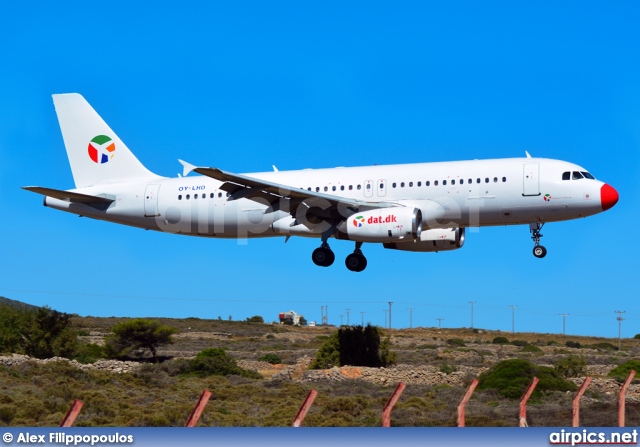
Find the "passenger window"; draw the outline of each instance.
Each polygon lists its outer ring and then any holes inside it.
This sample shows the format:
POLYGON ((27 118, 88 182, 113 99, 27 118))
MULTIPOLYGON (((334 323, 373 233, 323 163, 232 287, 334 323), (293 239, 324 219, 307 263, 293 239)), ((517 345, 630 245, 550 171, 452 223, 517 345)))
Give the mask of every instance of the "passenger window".
POLYGON ((494 177, 494 183, 497 183, 498 182, 498 178, 496 177, 494 177))
POLYGON ((581 172, 584 176, 584 177, 588 179, 592 179, 595 180, 595 177, 591 175, 591 174, 587 172, 581 171, 581 172))
POLYGON ((418 183, 417 181, 417 187, 421 187, 422 183, 420 180, 418 183))
POLYGON ((426 181, 425 184, 427 187, 430 186, 430 181, 426 181))
POLYGON ((443 180, 443 185, 447 185, 447 180, 443 180))
POLYGON ((384 189, 384 183, 380 183, 380 189, 384 189))
POLYGON ((502 182, 506 182, 506 177, 502 177, 502 182))
POLYGON ((210 198, 214 198, 214 193, 211 193, 210 196, 210 198))
POLYGON ((436 181, 438 180, 434 181, 434 186, 438 186, 438 181, 436 181))
POLYGON ((310 187, 307 188, 309 192, 310 191, 313 189, 310 187))
POLYGON ((577 171, 574 171, 573 174, 572 179, 575 180, 582 179, 583 177, 581 173, 577 171))
POLYGON ((478 184, 481 183, 481 179, 479 178, 477 178, 477 182, 478 184))
POLYGON ((392 185, 393 188, 396 188, 397 186, 398 185, 394 182, 392 185))
POLYGON ((316 187, 316 192, 319 192, 320 190, 320 188, 318 187, 316 187))
POLYGON ((353 190, 353 186, 351 185, 349 185, 349 189, 350 191, 353 190))
POLYGON ((182 195, 179 195, 178 198, 178 200, 182 200, 182 195))
POLYGON ((194 199, 197 199, 198 198, 198 194, 195 194, 194 197, 194 199))
POLYGON ((472 184, 472 179, 468 179, 468 183, 471 184, 472 184))
POLYGON ((361 186, 359 183, 357 186, 357 190, 361 190, 361 186))
POLYGON ((456 179, 452 180, 452 185, 455 185, 455 180, 456 179))
POLYGON ((337 188, 335 187, 337 186, 333 186, 332 189, 332 191, 336 191, 337 188))
POLYGON ((371 189, 371 185, 369 182, 366 186, 366 189, 369 190, 371 189))
POLYGON ((404 182, 401 182, 400 186, 403 188, 404 188, 405 184, 404 182))
POLYGON ((485 178, 485 183, 489 183, 489 178, 485 178))
POLYGON ((413 187, 413 182, 409 182, 409 187, 413 187))
POLYGON ((222 193, 220 191, 218 194, 219 199, 220 198, 222 197, 222 193))
POLYGON ((328 187, 326 185, 324 188, 324 192, 327 192, 328 191, 328 187))
POLYGON ((229 197, 230 195, 230 194, 228 191, 226 194, 226 197, 229 197))
POLYGON ((460 183, 461 185, 464 184, 464 179, 460 179, 460 183))
POLYGON ((190 199, 190 195, 188 193, 186 196, 187 201, 188 200, 190 199))
POLYGON ((343 191, 344 191, 345 188, 344 185, 341 185, 340 190, 343 191))
POLYGON ((562 180, 570 180, 571 176, 571 172, 564 172, 562 175, 562 180))

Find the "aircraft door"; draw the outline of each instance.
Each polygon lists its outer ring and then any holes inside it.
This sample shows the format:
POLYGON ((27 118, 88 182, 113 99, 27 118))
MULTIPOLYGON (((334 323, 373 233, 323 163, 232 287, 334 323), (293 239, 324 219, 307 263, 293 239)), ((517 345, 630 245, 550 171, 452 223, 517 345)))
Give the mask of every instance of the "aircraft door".
POLYGON ((539 163, 524 163, 523 182, 523 196, 536 196, 540 195, 539 184, 539 163))
POLYGON ((160 185, 158 184, 148 184, 145 190, 144 203, 144 213, 145 217, 159 216, 160 214, 158 211, 158 196, 160 185))
POLYGON ((386 181, 383 179, 379 179, 377 185, 377 195, 381 197, 384 197, 386 194, 386 181))
POLYGON ((370 180, 366 180, 364 183, 364 196, 369 198, 373 196, 373 182, 370 180))

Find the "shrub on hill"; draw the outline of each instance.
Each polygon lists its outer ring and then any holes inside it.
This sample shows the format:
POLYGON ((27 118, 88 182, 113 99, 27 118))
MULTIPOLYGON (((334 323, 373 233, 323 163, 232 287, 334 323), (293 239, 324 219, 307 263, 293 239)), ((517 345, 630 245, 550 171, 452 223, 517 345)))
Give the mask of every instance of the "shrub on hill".
POLYGON ((506 337, 502 336, 498 336, 493 339, 492 343, 497 344, 508 344, 509 342, 509 341, 506 337))
POLYGON ((569 378, 580 377, 586 376, 587 372, 587 361, 584 356, 568 355, 568 356, 555 362, 554 363, 554 369, 565 378, 569 378))
POLYGON ((247 317, 246 321, 250 323, 258 323, 263 324, 264 322, 264 321, 263 317, 259 316, 258 316, 247 317))
POLYGON ((478 389, 497 389, 501 395, 508 398, 517 399, 523 395, 535 375, 539 380, 538 384, 532 396, 540 398, 543 391, 573 391, 577 390, 577 386, 571 382, 564 380, 557 371, 549 367, 537 366, 526 360, 518 359, 511 359, 497 363, 478 377, 479 382, 478 389))
POLYGON ((319 349, 314 360, 310 365, 310 369, 325 369, 343 365, 358 366, 381 367, 392 365, 396 362, 396 354, 390 350, 390 344, 389 337, 381 340, 382 330, 375 326, 367 325, 366 327, 354 326, 342 327, 328 338, 319 349))
POLYGON ((566 344, 566 347, 579 349, 580 347, 581 349, 581 344, 578 342, 570 341, 566 341, 565 346, 566 344))
POLYGON ((277 355, 272 353, 268 353, 258 358, 259 361, 263 361, 272 364, 280 364, 282 363, 282 359, 277 355))
POLYGON ((638 373, 640 373, 640 360, 633 359, 619 365, 608 373, 608 377, 612 377, 620 381, 624 381, 628 376, 631 370, 635 370, 638 373))
POLYGON ((522 348, 522 352, 537 353, 541 353, 542 351, 539 347, 531 344, 530 344, 528 345, 527 345, 522 348))
POLYGON ((36 308, 32 307, 25 307, 2 304, 0 308, 0 352, 20 353, 39 358, 49 358, 57 356, 70 358, 76 349, 77 343, 77 333, 71 326, 70 315, 53 310, 47 307, 36 308))
POLYGON ((522 347, 529 345, 530 344, 526 341, 522 340, 514 340, 510 343, 515 346, 522 347))
POLYGON ((221 348, 210 348, 202 351, 193 359, 188 362, 182 373, 188 375, 192 375, 200 377, 205 377, 213 375, 222 375, 220 376, 235 375, 255 379, 260 379, 261 377, 256 371, 246 370, 239 367, 234 359, 226 354, 225 350, 221 348))

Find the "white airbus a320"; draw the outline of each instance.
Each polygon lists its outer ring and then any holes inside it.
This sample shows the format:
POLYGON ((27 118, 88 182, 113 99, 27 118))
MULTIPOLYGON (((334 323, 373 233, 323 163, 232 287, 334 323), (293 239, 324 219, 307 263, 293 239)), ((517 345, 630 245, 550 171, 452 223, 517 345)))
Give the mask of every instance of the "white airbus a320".
POLYGON ((320 245, 311 256, 317 266, 329 267, 336 258, 327 241, 331 237, 355 242, 354 252, 344 261, 349 271, 363 271, 367 263, 361 249, 364 242, 381 243, 388 249, 418 252, 433 252, 458 249, 464 244, 466 227, 528 224, 534 244, 533 255, 543 258, 547 251, 540 243, 541 229, 545 223, 580 218, 599 213, 612 207, 618 202, 618 194, 613 187, 594 178, 586 169, 569 162, 532 157, 518 158, 285 171, 236 174, 211 167, 200 167, 181 161, 185 173, 177 178, 161 177, 147 170, 80 94, 60 94, 53 97, 76 188, 68 190, 34 187, 23 188, 44 195, 45 206, 92 218, 152 230, 203 237, 242 238, 277 236, 301 236, 321 239, 320 245), (201 175, 187 177, 191 171, 201 175))

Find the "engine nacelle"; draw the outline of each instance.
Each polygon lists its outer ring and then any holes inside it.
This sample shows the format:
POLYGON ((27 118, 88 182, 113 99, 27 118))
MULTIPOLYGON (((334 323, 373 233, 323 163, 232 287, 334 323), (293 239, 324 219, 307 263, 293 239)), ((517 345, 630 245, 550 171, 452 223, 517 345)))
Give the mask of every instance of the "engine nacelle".
POLYGON ((444 229, 431 229, 422 231, 419 239, 412 242, 388 243, 383 244, 384 248, 416 252, 434 252, 459 249, 463 246, 465 238, 465 228, 448 228, 444 229))
POLYGON ((418 208, 396 207, 391 207, 362 212, 354 214, 338 226, 338 231, 347 235, 347 239, 359 242, 383 242, 419 239, 422 231, 422 216, 421 212, 418 208))

